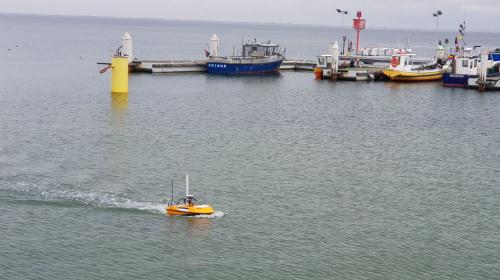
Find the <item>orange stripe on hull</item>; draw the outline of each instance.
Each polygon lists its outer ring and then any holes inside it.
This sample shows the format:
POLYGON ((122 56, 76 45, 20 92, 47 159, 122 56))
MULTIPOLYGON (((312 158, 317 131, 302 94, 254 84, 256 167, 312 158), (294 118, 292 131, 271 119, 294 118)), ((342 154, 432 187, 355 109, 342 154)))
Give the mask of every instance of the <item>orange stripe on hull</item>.
POLYGON ((167 210, 167 214, 171 216, 189 216, 196 215, 189 212, 184 212, 173 210, 167 210))
POLYGON ((417 82, 434 81, 438 81, 442 80, 442 74, 437 74, 439 75, 433 75, 418 77, 415 76, 411 77, 400 76, 392 77, 391 79, 392 81, 411 82, 417 82))

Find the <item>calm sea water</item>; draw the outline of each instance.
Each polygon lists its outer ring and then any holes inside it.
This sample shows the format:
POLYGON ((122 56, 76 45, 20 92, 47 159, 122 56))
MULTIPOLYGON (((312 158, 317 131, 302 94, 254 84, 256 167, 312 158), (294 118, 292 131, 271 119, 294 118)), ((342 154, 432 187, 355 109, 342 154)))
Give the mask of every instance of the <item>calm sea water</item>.
MULTIPOLYGON (((312 73, 289 72, 267 77, 224 77, 199 74, 167 75, 131 74, 128 103, 110 96, 109 73, 99 76, 96 61, 109 61, 110 51, 118 46, 124 31, 132 33, 137 58, 200 58, 212 33, 220 34, 223 52, 229 55, 244 37, 280 41, 291 58, 314 58, 340 33, 336 29, 323 27, 87 18, 16 16, 1 15, 0 20, 0 271, 0 279, 425 279, 500 279, 500 94, 442 88, 439 83, 403 84, 314 81, 312 73), (170 195, 169 180, 174 178, 178 197, 183 194, 183 176, 188 171, 191 176, 191 189, 202 202, 210 202, 219 212, 215 218, 169 218, 164 215, 163 205, 170 195)), ((434 32, 367 30, 362 33, 367 44, 395 44, 408 38, 416 45, 432 45, 434 32)), ((476 33, 468 35, 473 44, 500 46, 500 35, 476 33)))

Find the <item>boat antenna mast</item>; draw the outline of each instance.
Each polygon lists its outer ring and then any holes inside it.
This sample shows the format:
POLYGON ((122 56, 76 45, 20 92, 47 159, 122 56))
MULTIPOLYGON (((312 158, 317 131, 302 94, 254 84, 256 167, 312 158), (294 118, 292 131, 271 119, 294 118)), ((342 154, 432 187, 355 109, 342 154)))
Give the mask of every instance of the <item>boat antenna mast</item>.
POLYGON ((193 195, 190 195, 189 192, 189 176, 186 172, 186 197, 187 203, 188 205, 192 205, 192 201, 195 200, 193 195))
POLYGON ((464 53, 466 44, 465 37, 465 33, 466 25, 465 27, 465 22, 464 20, 462 24, 460 24, 459 32, 462 39, 461 42, 462 40, 462 53, 464 53))
POLYGON ((172 178, 171 183, 171 197, 168 202, 167 205, 170 206, 174 204, 174 181, 172 178))

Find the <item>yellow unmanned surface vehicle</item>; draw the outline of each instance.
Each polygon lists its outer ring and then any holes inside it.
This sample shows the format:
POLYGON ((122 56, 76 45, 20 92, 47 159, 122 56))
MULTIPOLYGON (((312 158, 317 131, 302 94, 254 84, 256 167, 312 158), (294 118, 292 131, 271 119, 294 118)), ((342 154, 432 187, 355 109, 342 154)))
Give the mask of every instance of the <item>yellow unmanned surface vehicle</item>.
POLYGON ((193 195, 189 195, 189 176, 190 175, 186 174, 186 198, 181 198, 176 202, 174 202, 173 197, 173 181, 172 184, 172 197, 169 201, 166 207, 166 213, 170 216, 189 216, 206 215, 210 215, 215 213, 214 209, 209 205, 204 204, 200 205, 195 204, 196 200, 193 195))

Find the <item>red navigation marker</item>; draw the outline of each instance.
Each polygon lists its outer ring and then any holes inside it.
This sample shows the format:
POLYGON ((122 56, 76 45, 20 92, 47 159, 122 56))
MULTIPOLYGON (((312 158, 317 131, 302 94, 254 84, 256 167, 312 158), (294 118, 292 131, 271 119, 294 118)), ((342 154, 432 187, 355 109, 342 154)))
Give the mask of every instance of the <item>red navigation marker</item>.
POLYGON ((356 54, 358 54, 359 50, 359 35, 361 30, 364 29, 365 29, 366 21, 365 19, 361 19, 362 15, 362 13, 361 11, 357 11, 357 18, 353 19, 353 28, 357 30, 357 35, 356 50, 356 54))

